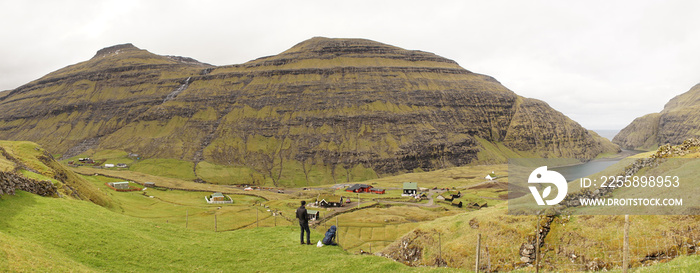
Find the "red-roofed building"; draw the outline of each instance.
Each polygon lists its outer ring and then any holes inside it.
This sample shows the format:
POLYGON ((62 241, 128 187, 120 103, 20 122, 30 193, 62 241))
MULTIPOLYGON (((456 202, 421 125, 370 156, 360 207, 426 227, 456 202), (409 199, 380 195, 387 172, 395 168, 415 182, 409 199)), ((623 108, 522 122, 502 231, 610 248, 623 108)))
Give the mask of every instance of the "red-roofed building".
POLYGON ((373 187, 369 185, 363 184, 356 184, 346 189, 347 192, 362 193, 366 192, 370 192, 370 191, 373 187))

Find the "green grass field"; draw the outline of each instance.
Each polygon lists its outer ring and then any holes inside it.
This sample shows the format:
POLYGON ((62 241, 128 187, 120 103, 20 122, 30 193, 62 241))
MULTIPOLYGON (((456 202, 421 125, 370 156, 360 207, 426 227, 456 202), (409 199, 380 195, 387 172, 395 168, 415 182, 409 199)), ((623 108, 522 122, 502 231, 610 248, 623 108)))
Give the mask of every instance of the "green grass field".
POLYGON ((266 200, 259 197, 233 194, 229 195, 233 200, 233 204, 206 204, 204 197, 213 193, 211 192, 197 192, 148 188, 144 191, 126 192, 116 192, 103 184, 107 182, 124 181, 120 179, 94 175, 84 177, 107 195, 115 205, 113 211, 129 216, 150 220, 157 223, 167 223, 198 230, 232 230, 250 226, 255 227, 256 217, 260 218, 260 226, 274 226, 276 220, 278 225, 290 225, 284 218, 272 219, 270 213, 263 207, 259 205, 266 200))
MULTIPOLYGON (((450 269, 424 268, 411 268, 385 258, 361 255, 351 255, 337 247, 321 247, 298 245, 298 228, 294 226, 249 229, 227 232, 187 230, 177 225, 159 223, 116 213, 88 202, 64 199, 44 198, 20 191, 16 196, 2 196, 0 202, 0 248, 0 271, 23 272, 305 272, 369 272, 454 271, 450 269)), ((320 233, 313 232, 312 236, 314 240, 322 238, 320 233)))
MULTIPOLYGON (((373 198, 390 198, 385 202, 400 201, 400 189, 388 190, 386 195, 362 194, 362 209, 340 214, 317 226, 312 233, 312 241, 319 241, 329 226, 338 223, 340 247, 298 246, 298 226, 294 218, 294 211, 302 199, 312 203, 318 194, 335 192, 355 199, 357 194, 331 189, 329 185, 310 190, 288 189, 287 195, 265 190, 245 192, 236 187, 197 183, 176 178, 150 175, 131 170, 97 169, 89 167, 67 168, 53 161, 39 160, 44 151, 30 142, 0 142, 8 153, 40 173, 21 170, 22 175, 36 179, 48 179, 60 184, 54 177, 55 173, 65 173, 69 181, 91 195, 100 197, 101 206, 71 198, 45 198, 19 191, 16 196, 0 195, 0 272, 278 272, 282 271, 303 272, 376 272, 453 271, 457 269, 433 268, 438 254, 452 267, 472 269, 477 233, 482 235, 482 265, 500 271, 533 272, 518 263, 520 245, 534 237, 535 216, 508 216, 506 202, 500 199, 502 186, 508 180, 506 165, 460 167, 380 178, 363 182, 379 188, 401 188, 403 182, 418 182, 420 187, 456 188, 462 192, 461 201, 488 202, 488 208, 476 210, 455 207, 446 202, 435 202, 436 207, 416 207, 425 203, 379 203, 373 198), (389 259, 368 255, 353 255, 361 250, 371 252, 398 252, 399 240, 416 232, 423 232, 416 240, 422 248, 421 268, 408 267, 389 259), (153 188, 134 192, 115 192, 103 183, 130 180, 196 191, 170 190, 153 188), (215 192, 228 192, 234 204, 206 204, 204 197, 215 192), (493 170, 499 175, 498 183, 484 183, 483 176, 493 170), (281 211, 284 217, 271 217, 271 211, 281 211)), ((588 263, 597 262, 607 270, 619 272, 621 257, 621 216, 580 216, 558 216, 552 223, 551 230, 545 241, 543 271, 585 270, 588 263)), ((641 261, 647 256, 662 253, 690 254, 688 246, 678 246, 679 242, 697 243, 700 216, 658 216, 632 215, 631 220, 631 253, 633 272, 699 272, 700 256, 681 256, 670 261, 666 258, 648 262, 641 261)), ((18 163, 0 155, 0 169, 11 172, 18 163)), ((617 172, 626 166, 622 163, 611 166, 606 172, 617 172)), ((116 152, 104 153, 105 157, 124 158, 124 153, 116 152)), ((321 208, 321 217, 329 216, 334 211, 321 208)), ((695 173, 696 165, 686 165, 684 171, 695 173)), ((161 162, 176 166, 179 162, 161 162)))
MULTIPOLYGON (((372 252, 378 252, 388 245, 415 228, 421 223, 430 221, 442 217, 461 213, 456 210, 446 210, 438 212, 423 208, 398 205, 400 206, 377 207, 360 210, 338 216, 337 222, 339 227, 338 233, 340 245, 351 253, 356 253, 361 250, 370 252, 370 247, 372 252)), ((336 225, 336 220, 331 220, 316 229, 320 232, 324 232, 331 225, 336 225)))

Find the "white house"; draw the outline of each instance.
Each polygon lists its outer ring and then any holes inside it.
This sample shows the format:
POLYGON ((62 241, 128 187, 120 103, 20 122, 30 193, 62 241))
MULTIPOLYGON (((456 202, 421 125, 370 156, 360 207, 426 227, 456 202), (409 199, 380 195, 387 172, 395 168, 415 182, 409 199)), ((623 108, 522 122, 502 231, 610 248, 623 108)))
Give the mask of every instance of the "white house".
POLYGON ((205 196, 205 201, 210 204, 222 204, 233 203, 233 200, 229 197, 231 196, 226 196, 223 194, 219 192, 215 193, 214 193, 210 196, 205 196))
POLYGON ((129 188, 129 182, 125 181, 126 182, 112 182, 110 183, 113 188, 117 189, 128 190, 129 188))

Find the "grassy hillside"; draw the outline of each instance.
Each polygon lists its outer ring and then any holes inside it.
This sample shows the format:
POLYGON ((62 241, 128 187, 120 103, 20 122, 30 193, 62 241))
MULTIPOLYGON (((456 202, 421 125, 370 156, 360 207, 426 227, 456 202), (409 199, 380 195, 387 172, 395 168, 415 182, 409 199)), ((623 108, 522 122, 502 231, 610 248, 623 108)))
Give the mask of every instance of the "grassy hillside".
MULTIPOLYGON (((405 261, 404 254, 419 248, 421 253, 413 263, 419 265, 434 265, 441 261, 452 267, 473 268, 476 252, 477 237, 481 235, 482 270, 508 271, 529 266, 521 259, 524 246, 534 243, 538 222, 542 225, 546 223, 545 217, 508 215, 508 208, 505 203, 481 210, 442 218, 419 225, 415 230, 386 247, 382 252, 387 256, 405 261)), ((610 212, 596 212, 603 215, 559 215, 553 218, 548 233, 544 239, 542 268, 546 270, 573 270, 578 271, 619 269, 622 264, 622 254, 624 215, 604 215, 610 212)), ((679 255, 697 254, 697 250, 700 246, 700 215, 630 215, 630 264, 636 268, 659 264, 661 268, 679 268, 664 263, 679 255)), ((691 184, 700 181, 697 161, 688 161, 679 167, 676 161, 670 160, 655 167, 654 171, 668 172, 683 176, 686 182, 691 184)), ((664 146, 657 151, 636 155, 637 158, 663 155, 663 157, 696 158, 700 156, 697 145, 685 144, 672 147, 664 146)), ((679 272, 695 272, 700 266, 700 258, 695 255, 679 259, 677 263, 683 265, 679 272)), ((602 175, 617 175, 632 163, 634 159, 626 159, 591 177, 602 175)), ((636 188, 616 191, 614 197, 625 197, 634 196, 636 188)), ((691 200, 696 197, 691 189, 676 197, 691 200)), ((639 174, 650 173, 648 169, 642 169, 639 174)), ((591 211, 587 208, 575 208, 581 211, 591 211)), ((668 272, 662 269, 651 272, 668 272)))
MULTIPOLYGON (((172 178, 151 176, 128 170, 111 170, 86 167, 61 169, 102 195, 111 206, 101 207, 91 203, 68 198, 44 198, 21 191, 15 196, 0 195, 0 271, 25 272, 152 272, 156 271, 177 272, 278 272, 282 271, 373 272, 454 271, 450 269, 428 267, 412 268, 385 258, 367 255, 350 255, 360 250, 376 252, 380 250, 388 256, 420 266, 444 265, 473 269, 477 234, 482 234, 482 270, 529 270, 519 258, 522 245, 533 240, 538 219, 533 216, 508 216, 506 204, 500 198, 504 191, 500 187, 508 178, 506 164, 451 168, 430 172, 420 172, 374 179, 366 182, 388 190, 386 195, 362 194, 363 206, 377 206, 338 215, 340 242, 349 252, 337 247, 298 246, 298 228, 294 222, 279 218, 277 228, 266 207, 257 206, 260 202, 293 218, 293 211, 301 199, 310 201, 319 193, 333 192, 343 194, 342 190, 321 187, 311 190, 287 189, 285 194, 267 191, 244 192, 233 187, 198 183, 172 178), (382 203, 372 198, 398 198, 402 182, 417 181, 420 187, 431 185, 460 189, 464 195, 461 200, 489 201, 489 207, 478 210, 458 208, 436 201, 436 206, 427 206, 427 201, 400 204, 382 203), (234 201, 232 205, 210 205, 203 202, 204 192, 150 189, 138 192, 116 192, 108 189, 103 183, 125 179, 92 175, 97 172, 143 182, 150 181, 177 188, 188 188, 204 191, 229 191, 233 193, 252 193, 256 196, 231 195, 234 201), (484 183, 484 175, 493 171, 498 176, 497 182, 484 183), (260 228, 254 228, 256 208, 262 219, 260 228), (416 261, 406 261, 401 255, 414 254, 419 250, 416 261), (219 232, 213 232, 215 215, 219 232), (73 174, 72 170, 80 171, 83 175, 73 174), (185 214, 189 217, 185 228, 185 214)), ((546 270, 616 270, 621 265, 622 216, 565 216, 554 218, 544 242, 542 268, 546 270)), ((700 216, 633 216, 630 236, 632 265, 646 272, 697 272, 700 268, 700 256, 681 257, 668 262, 677 254, 689 254, 700 247, 700 216)), ((44 172, 25 172, 30 176, 50 176, 57 167, 34 159, 44 152, 32 142, 2 143, 12 156, 0 156, 0 166, 16 167, 17 162, 26 162, 33 170, 46 168, 44 172)), ((335 223, 332 218, 313 231, 312 238, 319 240, 327 226, 335 223)), ((625 163, 620 163, 604 171, 614 173, 624 169, 625 163)), ((103 152, 115 157, 125 157, 121 152, 103 152)), ((683 156, 697 158, 697 149, 683 156)), ((322 216, 333 213, 324 209, 322 216)))
POLYGON ((700 117, 698 113, 700 109, 700 84, 696 84, 690 90, 671 99, 660 113, 651 113, 637 118, 631 123, 624 128, 613 138, 613 142, 627 149, 653 150, 662 145, 667 144, 676 145, 681 143, 686 139, 700 137, 700 117))
POLYGON ((5 172, 18 173, 27 178, 39 181, 50 181, 57 189, 58 196, 66 196, 80 199, 89 200, 102 206, 110 206, 111 204, 105 195, 84 179, 53 159, 51 155, 40 146, 35 143, 26 141, 0 141, 0 171, 5 172))
MULTIPOLYGON (((90 203, 74 200, 44 198, 20 191, 16 196, 2 196, 0 202, 0 247, 0 271, 34 272, 38 271, 115 272, 153 272, 157 271, 176 272, 290 272, 312 271, 319 272, 342 272, 433 271, 433 268, 410 268, 382 257, 350 255, 336 247, 321 247, 298 245, 298 228, 293 226, 251 229, 229 232, 212 232, 188 230, 173 225, 157 223, 115 213, 90 203)), ((312 238, 321 238, 321 234, 314 233, 312 238)))

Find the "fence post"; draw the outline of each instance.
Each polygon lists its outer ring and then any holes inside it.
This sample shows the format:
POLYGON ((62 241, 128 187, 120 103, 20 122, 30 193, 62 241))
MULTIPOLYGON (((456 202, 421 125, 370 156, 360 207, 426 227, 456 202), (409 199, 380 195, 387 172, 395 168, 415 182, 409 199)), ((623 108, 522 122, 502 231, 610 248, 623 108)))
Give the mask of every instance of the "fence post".
POLYGON ((480 256, 480 248, 481 238, 481 234, 479 233, 477 237, 476 255, 475 272, 477 273, 479 272, 480 256))
POLYGON ((338 221, 338 216, 335 217, 336 223, 336 243, 340 244, 339 236, 339 232, 340 234, 339 230, 338 221))
MULTIPOLYGON (((441 253, 441 233, 438 232, 439 240, 439 258, 440 264, 442 260, 441 253)), ((439 264, 438 266, 440 266, 439 264)))
POLYGON ((188 210, 186 210, 186 227, 185 227, 187 230, 188 226, 188 210))
POLYGON ((256 228, 259 227, 259 218, 258 214, 259 210, 256 206, 255 211, 256 209, 256 228))
POLYGON ((540 218, 538 214, 537 219, 537 227, 536 232, 535 234, 536 238, 535 255, 536 253, 535 262, 535 267, 536 273, 539 273, 539 262, 540 238, 540 234, 539 236, 540 228, 540 218))
POLYGON ((215 218, 215 232, 219 231, 218 230, 218 227, 217 216, 218 215, 214 214, 215 218))
POLYGON ((629 224, 630 226, 629 219, 629 215, 625 215, 624 233, 623 250, 623 273, 627 273, 628 272, 629 262, 629 224))

